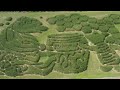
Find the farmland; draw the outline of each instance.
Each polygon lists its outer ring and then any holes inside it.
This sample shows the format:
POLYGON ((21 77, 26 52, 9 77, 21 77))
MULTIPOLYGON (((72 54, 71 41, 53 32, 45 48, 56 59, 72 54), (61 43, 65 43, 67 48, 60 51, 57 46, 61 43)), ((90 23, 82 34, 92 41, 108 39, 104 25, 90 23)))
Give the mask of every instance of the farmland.
POLYGON ((19 79, 17 78, 23 79, 27 78, 44 79, 53 78, 51 79, 61 78, 59 79, 65 78, 69 79, 94 78, 117 77, 120 77, 120 56, 119 52, 120 48, 120 12, 118 11, 90 11, 71 11, 49 12, 0 12, 0 78, 3 79, 19 79))

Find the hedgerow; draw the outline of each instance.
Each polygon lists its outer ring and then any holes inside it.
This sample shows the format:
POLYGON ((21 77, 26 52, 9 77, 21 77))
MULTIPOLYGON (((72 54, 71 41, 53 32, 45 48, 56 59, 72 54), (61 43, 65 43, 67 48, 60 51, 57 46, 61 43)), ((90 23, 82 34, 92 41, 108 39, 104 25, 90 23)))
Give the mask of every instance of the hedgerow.
POLYGON ((100 69, 105 72, 107 72, 111 71, 113 67, 108 65, 104 66, 100 66, 100 69))
POLYGON ((12 17, 8 17, 4 20, 8 21, 12 21, 13 18, 12 17))
POLYGON ((91 27, 89 26, 85 26, 87 27, 82 27, 82 31, 87 34, 87 33, 91 33, 92 31, 91 27))

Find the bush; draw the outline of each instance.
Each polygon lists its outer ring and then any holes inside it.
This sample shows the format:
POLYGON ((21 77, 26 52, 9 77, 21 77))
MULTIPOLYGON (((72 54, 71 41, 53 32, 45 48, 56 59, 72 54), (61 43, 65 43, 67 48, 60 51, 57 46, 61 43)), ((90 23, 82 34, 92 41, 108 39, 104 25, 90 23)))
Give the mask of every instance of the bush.
POLYGON ((118 29, 114 27, 113 28, 109 28, 108 32, 112 34, 119 33, 118 29))
POLYGON ((71 16, 68 16, 64 18, 64 21, 67 22, 71 22, 73 20, 69 17, 71 16))
POLYGON ((71 14, 70 17, 72 20, 77 19, 81 18, 80 17, 80 14, 71 14))
POLYGON ((48 28, 44 26, 42 26, 42 23, 38 20, 33 18, 25 17, 21 17, 17 19, 13 24, 8 27, 11 28, 16 31, 22 33, 34 33, 39 32, 46 31, 48 28))
POLYGON ((85 33, 91 33, 92 31, 91 27, 89 26, 85 26, 87 27, 82 27, 82 31, 85 33))
POLYGON ((115 37, 114 39, 111 35, 110 37, 107 37, 105 41, 107 42, 105 43, 109 43, 114 44, 115 42, 115 37))
POLYGON ((14 77, 20 74, 21 72, 20 67, 14 66, 12 66, 10 67, 5 70, 5 74, 9 76, 14 76, 14 77))
POLYGON ((73 29, 77 30, 75 31, 80 31, 82 29, 82 25, 78 24, 77 24, 73 26, 73 29))
POLYGON ((107 72, 111 71, 113 67, 108 65, 104 66, 100 66, 100 68, 103 72, 107 72))
POLYGON ((7 22, 6 21, 6 25, 9 25, 11 23, 7 22))
POLYGON ((99 29, 99 25, 98 24, 90 23, 90 27, 93 29, 98 30, 99 29))
POLYGON ((64 32, 66 29, 66 27, 64 26, 58 26, 57 29, 58 32, 64 32))
POLYGON ((57 21, 62 21, 60 20, 64 21, 62 20, 67 16, 63 15, 56 15, 55 17, 57 21))
POLYGON ((75 26, 75 24, 80 24, 82 22, 78 19, 73 19, 72 22, 75 26))
POLYGON ((96 23, 97 21, 97 19, 95 18, 89 18, 88 21, 90 23, 96 23))
POLYGON ((87 22, 89 18, 88 16, 84 15, 82 16, 78 19, 82 22, 87 22))
POLYGON ((48 17, 47 22, 52 25, 57 23, 55 22, 57 21, 55 17, 51 17, 53 18, 49 18, 48 17))
POLYGON ((114 20, 115 19, 119 19, 120 17, 120 15, 116 14, 111 14, 110 13, 109 18, 112 18, 114 20))
POLYGON ((102 32, 108 32, 109 27, 106 25, 101 25, 103 26, 99 26, 99 30, 102 32))
POLYGON ((65 24, 65 21, 61 20, 57 20, 56 25, 61 26, 65 24))
POLYGON ((97 44, 103 42, 104 42, 105 36, 102 34, 92 34, 86 37, 88 38, 88 39, 95 44, 97 44))
POLYGON ((97 24, 100 25, 105 25, 106 23, 103 19, 99 19, 98 21, 97 19, 97 24))
POLYGON ((100 66, 100 68, 103 72, 107 72, 111 71, 113 67, 109 65, 105 65, 107 66, 100 66))
POLYGON ((46 45, 44 44, 40 44, 40 48, 42 52, 43 51, 46 49, 46 45))
POLYGON ((5 24, 1 23, 0 22, 0 26, 3 26, 5 24))
POLYGON ((12 21, 13 18, 12 17, 8 17, 7 16, 6 21, 12 21))
POLYGON ((117 66, 114 66, 114 69, 118 72, 120 72, 120 66, 119 65, 115 65, 117 66))
POLYGON ((71 22, 65 22, 64 26, 67 28, 72 28, 73 27, 73 23, 71 22))

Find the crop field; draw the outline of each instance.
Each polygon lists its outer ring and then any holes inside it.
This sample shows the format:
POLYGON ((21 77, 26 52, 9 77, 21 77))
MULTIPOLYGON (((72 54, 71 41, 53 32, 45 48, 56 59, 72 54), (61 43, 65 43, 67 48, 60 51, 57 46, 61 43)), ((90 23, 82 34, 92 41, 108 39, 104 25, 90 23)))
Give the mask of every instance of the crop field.
POLYGON ((92 79, 101 78, 120 78, 120 11, 63 11, 29 12, 0 12, 0 79, 87 79, 94 78, 92 79))

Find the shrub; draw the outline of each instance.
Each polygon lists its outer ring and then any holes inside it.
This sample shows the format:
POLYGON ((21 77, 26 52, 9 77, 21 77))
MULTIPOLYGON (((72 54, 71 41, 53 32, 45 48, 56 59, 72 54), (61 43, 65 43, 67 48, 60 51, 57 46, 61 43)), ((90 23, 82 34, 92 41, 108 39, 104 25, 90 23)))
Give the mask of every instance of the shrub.
POLYGON ((12 21, 13 18, 12 17, 8 17, 7 16, 6 21, 12 21))
POLYGON ((64 21, 67 22, 71 22, 73 20, 69 17, 71 16, 68 16, 64 18, 64 21))
POLYGON ((120 66, 119 65, 115 65, 117 66, 114 66, 114 69, 118 72, 120 72, 120 66))
POLYGON ((88 21, 90 23, 96 23, 97 21, 97 19, 95 18, 89 18, 88 21))
POLYGON ((0 22, 0 26, 3 26, 5 24, 1 23, 0 22))
POLYGON ((85 33, 91 33, 92 31, 91 27, 89 26, 85 26, 87 27, 82 27, 82 31, 85 33))
POLYGON ((56 15, 55 17, 57 21, 62 20, 67 16, 63 15, 56 15))
POLYGON ((40 20, 41 19, 44 17, 40 16, 40 20))
POLYGON ((42 52, 43 51, 46 49, 46 45, 44 44, 40 44, 40 48, 42 52))
POLYGON ((57 20, 56 25, 61 26, 65 24, 65 21, 61 20, 57 20))
POLYGON ((73 27, 73 23, 71 22, 65 22, 64 26, 67 28, 72 28, 73 27))
POLYGON ((42 23, 38 20, 33 18, 25 17, 21 17, 17 19, 13 24, 8 27, 11 28, 16 31, 22 33, 34 33, 39 32, 46 31, 48 28, 44 26, 42 26, 42 23))
POLYGON ((113 28, 109 28, 108 32, 112 34, 119 33, 118 29, 114 27, 113 28))
POLYGON ((5 74, 9 76, 14 76, 14 77, 20 74, 21 72, 20 67, 14 66, 12 66, 10 67, 5 70, 5 74))
POLYGON ((72 22, 75 26, 75 24, 80 24, 82 22, 78 19, 73 19, 72 22))
POLYGON ((97 44, 103 42, 104 42, 105 36, 102 34, 92 34, 86 37, 88 38, 88 39, 95 44, 97 44))
POLYGON ((113 67, 109 65, 105 65, 107 66, 100 66, 100 68, 103 72, 107 72, 111 71, 113 67))
POLYGON ((115 42, 115 38, 111 36, 109 37, 107 37, 105 41, 107 42, 105 43, 109 43, 114 44, 115 42))
POLYGON ((119 19, 120 17, 120 15, 116 14, 111 14, 108 16, 114 20, 115 19, 119 19))
POLYGON ((6 25, 9 25, 11 23, 7 22, 6 21, 6 25))
POLYGON ((80 14, 71 14, 70 17, 72 20, 77 19, 81 18, 80 17, 80 14))
POLYGON ((66 29, 66 27, 64 26, 58 26, 57 29, 58 32, 64 32, 66 29))
POLYGON ((88 16, 84 15, 80 17, 79 20, 83 22, 87 22, 89 18, 88 16))
POLYGON ((82 25, 78 24, 77 24, 73 26, 73 29, 77 30, 75 31, 80 31, 82 29, 82 25))
POLYGON ((98 30, 99 29, 99 25, 95 23, 90 23, 90 27, 93 29, 98 30))
POLYGON ((97 19, 97 24, 100 25, 105 25, 106 23, 103 19, 99 19, 98 21, 97 19))
POLYGON ((55 17, 51 17, 53 18, 49 18, 48 17, 47 22, 52 25, 57 23, 55 22, 57 21, 55 17))
POLYGON ((109 36, 109 33, 105 32, 102 32, 102 33, 105 37, 109 36))
POLYGON ((101 25, 100 27, 99 25, 99 30, 102 32, 107 32, 109 28, 107 25, 101 25))

